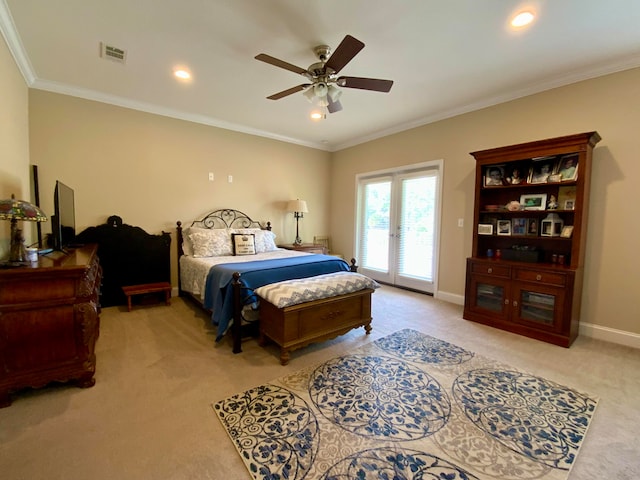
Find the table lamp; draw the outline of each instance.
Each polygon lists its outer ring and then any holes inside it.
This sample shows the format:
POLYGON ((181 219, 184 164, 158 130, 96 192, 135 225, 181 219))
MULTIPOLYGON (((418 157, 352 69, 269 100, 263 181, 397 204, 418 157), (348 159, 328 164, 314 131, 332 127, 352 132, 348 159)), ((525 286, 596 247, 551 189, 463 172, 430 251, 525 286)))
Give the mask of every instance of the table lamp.
POLYGON ((303 218, 303 214, 308 212, 306 201, 297 199, 295 200, 290 200, 287 205, 287 211, 293 212, 296 220, 296 237, 293 245, 302 245, 302 240, 299 235, 299 219, 303 218))
POLYGON ((5 200, 0 200, 0 220, 11 220, 11 228, 10 253, 8 263, 11 266, 18 266, 27 263, 26 252, 24 245, 24 239, 22 235, 22 230, 17 227, 17 220, 43 222, 48 219, 39 207, 23 200, 16 200, 12 193, 11 199, 5 200))

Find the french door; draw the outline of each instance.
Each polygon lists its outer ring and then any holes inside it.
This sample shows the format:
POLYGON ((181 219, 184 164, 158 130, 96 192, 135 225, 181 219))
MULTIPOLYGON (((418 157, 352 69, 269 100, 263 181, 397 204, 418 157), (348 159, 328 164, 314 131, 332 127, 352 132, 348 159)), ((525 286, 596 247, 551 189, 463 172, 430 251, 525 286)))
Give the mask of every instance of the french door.
POLYGON ((437 276, 441 171, 441 160, 395 170, 362 175, 358 177, 357 253, 360 272, 380 282, 434 294, 437 276))

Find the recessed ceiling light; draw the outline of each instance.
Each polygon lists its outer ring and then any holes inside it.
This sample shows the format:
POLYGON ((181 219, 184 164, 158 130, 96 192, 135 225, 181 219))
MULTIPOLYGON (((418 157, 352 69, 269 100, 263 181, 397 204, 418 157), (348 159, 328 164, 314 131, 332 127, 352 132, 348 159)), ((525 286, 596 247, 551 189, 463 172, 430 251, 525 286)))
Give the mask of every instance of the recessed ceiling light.
POLYGON ((186 70, 182 69, 178 69, 174 71, 174 75, 178 78, 185 80, 187 80, 191 78, 191 74, 186 70))
POLYGON ((519 28, 525 26, 529 24, 534 20, 535 16, 533 12, 529 11, 524 11, 517 14, 512 18, 511 23, 512 27, 519 28))
POLYGON ((311 119, 316 121, 321 120, 326 118, 326 115, 320 112, 316 111, 312 112, 311 111, 310 117, 311 119))

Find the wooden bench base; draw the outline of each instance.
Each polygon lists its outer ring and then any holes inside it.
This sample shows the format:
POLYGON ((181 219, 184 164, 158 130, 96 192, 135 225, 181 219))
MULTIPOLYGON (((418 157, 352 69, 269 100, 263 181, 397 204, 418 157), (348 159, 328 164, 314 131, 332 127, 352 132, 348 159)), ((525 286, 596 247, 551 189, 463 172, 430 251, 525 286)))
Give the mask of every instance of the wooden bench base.
POLYGON ((170 305, 171 291, 171 285, 167 282, 156 283, 144 284, 128 286, 123 286, 122 289, 127 298, 127 304, 129 313, 132 309, 132 297, 136 295, 140 295, 159 292, 165 292, 165 301, 166 305, 170 305))
POLYGON ((330 339, 346 333, 352 329, 363 326, 368 335, 371 330, 371 295, 374 289, 365 289, 360 291, 282 308, 278 308, 264 299, 260 299, 260 344, 264 345, 269 338, 281 347, 280 361, 282 365, 286 365, 290 358, 290 351, 318 342, 330 339))

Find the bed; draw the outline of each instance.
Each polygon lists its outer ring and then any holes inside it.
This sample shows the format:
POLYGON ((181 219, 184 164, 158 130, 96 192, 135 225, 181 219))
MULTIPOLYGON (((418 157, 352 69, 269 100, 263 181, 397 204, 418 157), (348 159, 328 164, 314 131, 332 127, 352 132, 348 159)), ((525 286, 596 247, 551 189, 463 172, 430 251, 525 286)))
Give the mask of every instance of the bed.
MULTIPOLYGON (((242 352, 241 341, 243 337, 243 325, 256 322, 259 312, 259 298, 255 293, 256 289, 270 284, 340 272, 355 272, 357 268, 354 260, 349 264, 339 257, 309 253, 278 248, 269 222, 263 225, 236 209, 219 209, 183 228, 181 221, 177 222, 178 273, 180 295, 191 297, 210 313, 213 324, 217 326, 217 343, 228 333, 232 335, 234 353, 242 352)), ((341 332, 354 328, 352 318, 345 327, 336 329, 341 332)), ((370 309, 365 323, 370 331, 370 309)), ((345 297, 344 302, 350 301, 345 297)))

